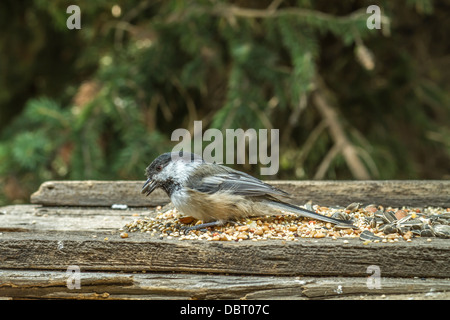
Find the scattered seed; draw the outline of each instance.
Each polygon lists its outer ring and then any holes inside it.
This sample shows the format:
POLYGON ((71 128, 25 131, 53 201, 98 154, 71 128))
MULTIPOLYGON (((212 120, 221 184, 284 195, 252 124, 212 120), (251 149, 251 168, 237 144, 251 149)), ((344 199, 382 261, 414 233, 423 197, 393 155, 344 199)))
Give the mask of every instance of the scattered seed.
POLYGON ((240 239, 244 240, 248 238, 248 234, 246 232, 242 232, 238 234, 237 239, 240 239))
MULTIPOLYGON (((421 209, 404 207, 400 208, 383 207, 374 205, 360 206, 355 204, 353 208, 347 208, 348 214, 344 208, 314 206, 310 208, 324 215, 341 219, 352 219, 352 223, 360 229, 353 229, 334 225, 330 223, 288 215, 268 216, 255 219, 248 219, 236 222, 239 224, 227 224, 223 226, 192 231, 185 235, 181 228, 193 224, 197 225, 204 222, 183 215, 175 209, 163 211, 163 208, 156 208, 155 215, 149 216, 141 216, 118 230, 120 237, 125 238, 131 232, 142 232, 152 237, 185 240, 228 241, 265 241, 270 240, 297 241, 301 238, 311 238, 318 239, 327 237, 333 239, 344 238, 344 243, 348 243, 347 238, 359 237, 364 243, 395 242, 402 240, 410 242, 417 237, 448 237, 449 214, 450 208, 437 208, 429 207, 421 209), (439 228, 446 232, 435 232, 439 228), (389 228, 383 229, 388 224, 389 228)), ((139 217, 139 214, 132 214, 133 217, 139 217)))
POLYGON ((413 238, 413 233, 411 231, 407 231, 403 236, 403 239, 408 241, 409 240, 411 241, 412 236, 413 238))
POLYGON ((224 233, 228 234, 232 234, 236 231, 234 229, 230 228, 224 231, 226 232, 224 233))
POLYGON ((395 213, 395 217, 398 219, 396 220, 399 220, 407 216, 407 212, 404 210, 399 210, 395 213))
POLYGON ((240 226, 236 228, 236 230, 241 232, 243 231, 247 231, 249 228, 250 227, 246 225, 244 226, 240 226))
POLYGON ((325 233, 319 232, 315 234, 314 237, 315 238, 323 238, 327 235, 323 234, 325 233))
POLYGON ((181 217, 178 219, 180 223, 187 224, 188 224, 192 223, 195 219, 192 217, 188 216, 186 217, 181 217))
POLYGON ((264 232, 263 228, 257 228, 254 232, 255 235, 263 235, 264 233, 264 232))
POLYGON ((393 234, 389 234, 385 237, 389 240, 393 240, 397 238, 397 234, 391 233, 393 234))

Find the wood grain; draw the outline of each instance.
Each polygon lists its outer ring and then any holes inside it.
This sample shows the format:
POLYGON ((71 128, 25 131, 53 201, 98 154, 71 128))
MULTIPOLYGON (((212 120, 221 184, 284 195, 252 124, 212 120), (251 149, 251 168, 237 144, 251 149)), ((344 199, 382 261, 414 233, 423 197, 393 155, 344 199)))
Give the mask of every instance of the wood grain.
MULTIPOLYGON (((412 180, 396 181, 391 180, 387 181, 265 181, 268 183, 289 193, 293 196, 292 202, 296 204, 303 204, 311 200, 316 204, 324 206, 346 206, 353 202, 360 202, 366 204, 374 203, 386 206, 437 206, 450 207, 450 181, 446 180, 418 181, 412 180)), ((170 200, 162 190, 156 190, 148 197, 143 196, 140 191, 144 181, 49 181, 42 184, 38 191, 31 196, 31 203, 52 206, 110 206, 114 204, 125 204, 132 207, 140 207, 164 205, 170 200)))
POLYGON ((430 243, 424 239, 415 239, 411 242, 385 243, 373 243, 365 245, 357 239, 348 239, 349 243, 345 244, 342 240, 300 238, 296 242, 278 240, 231 242, 197 240, 159 239, 158 235, 152 236, 146 233, 130 233, 128 238, 121 239, 119 228, 143 215, 151 216, 155 212, 141 209, 124 210, 120 211, 111 209, 42 207, 34 205, 28 206, 13 206, 0 208, 0 225, 6 230, 13 230, 20 226, 22 232, 13 232, 3 231, 0 237, 0 269, 12 269, 41 270, 64 269, 69 265, 77 265, 88 271, 105 271, 198 272, 204 273, 262 275, 355 276, 367 277, 367 266, 376 265, 381 269, 382 275, 388 277, 439 277, 444 278, 450 276, 450 247, 447 240, 435 238, 430 243))
POLYGON ((298 275, 321 276, 366 276, 369 265, 377 265, 385 277, 448 277, 450 273, 450 251, 447 240, 434 238, 432 244, 422 240, 416 240, 412 243, 381 243, 364 245, 357 239, 350 240, 348 245, 342 242, 325 239, 316 242, 302 238, 297 242, 285 242, 274 240, 254 243, 250 241, 236 243, 230 242, 188 241, 151 239, 145 235, 136 234, 127 239, 122 239, 117 235, 109 235, 108 241, 103 241, 105 235, 101 234, 94 240, 92 234, 67 232, 63 233, 40 232, 34 235, 22 232, 11 235, 0 241, 0 268, 9 269, 37 269, 46 270, 67 268, 68 265, 75 264, 86 270, 93 271, 114 271, 189 272, 220 273, 256 275, 298 275))
POLYGON ((163 205, 169 202, 167 195, 160 189, 154 191, 150 197, 146 197, 140 193, 140 191, 144 182, 132 181, 97 181, 87 180, 85 181, 52 181, 44 182, 36 192, 31 195, 31 203, 47 205, 48 206, 106 206, 110 207, 114 204, 125 204, 129 206, 137 207, 154 206, 163 205))
POLYGON ((408 293, 408 298, 415 294, 421 294, 420 298, 435 296, 439 298, 450 298, 450 279, 426 279, 410 278, 402 279, 381 277, 380 287, 371 289, 367 286, 367 279, 356 277, 327 277, 315 278, 309 277, 245 276, 204 274, 142 273, 89 272, 81 269, 79 274, 80 278, 80 287, 71 289, 67 288, 67 280, 72 283, 65 270, 40 271, 18 270, 7 270, 0 272, 0 297, 22 298, 67 299, 193 299, 238 299, 242 300, 259 299, 361 299, 361 295, 367 298, 385 295, 393 296, 408 293))
MULTIPOLYGON (((450 248, 448 239, 433 238, 431 242, 417 237, 412 242, 378 243, 365 244, 357 239, 338 240, 301 238, 296 242, 278 240, 230 242, 168 239, 144 233, 129 233, 129 238, 121 238, 119 229, 133 220, 156 215, 155 206, 169 204, 169 198, 158 189, 148 198, 139 193, 144 181, 50 181, 43 184, 31 197, 32 204, 0 207, 0 297, 19 299, 265 299, 358 299, 362 297, 369 299, 395 298, 402 299, 450 299, 450 248), (66 285, 66 270, 71 264, 81 268, 81 289, 69 290, 66 285), (371 264, 380 268, 381 288, 372 290, 367 287, 368 268, 371 264), (127 204, 126 210, 115 210, 110 207, 114 204, 127 204)), ((292 194, 292 203, 303 204, 308 201, 324 206, 345 206, 353 202, 372 203, 388 206, 435 206, 450 207, 450 181, 266 181, 271 184, 292 194)))

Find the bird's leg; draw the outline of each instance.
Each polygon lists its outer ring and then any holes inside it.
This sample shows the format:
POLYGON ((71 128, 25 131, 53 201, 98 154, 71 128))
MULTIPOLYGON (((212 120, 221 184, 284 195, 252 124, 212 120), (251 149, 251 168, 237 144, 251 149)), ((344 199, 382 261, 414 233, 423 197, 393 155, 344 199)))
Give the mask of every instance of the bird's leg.
POLYGON ((180 228, 183 229, 185 234, 192 230, 198 230, 203 229, 209 227, 223 226, 226 222, 227 221, 223 221, 219 220, 218 221, 210 222, 187 227, 187 226, 180 228))

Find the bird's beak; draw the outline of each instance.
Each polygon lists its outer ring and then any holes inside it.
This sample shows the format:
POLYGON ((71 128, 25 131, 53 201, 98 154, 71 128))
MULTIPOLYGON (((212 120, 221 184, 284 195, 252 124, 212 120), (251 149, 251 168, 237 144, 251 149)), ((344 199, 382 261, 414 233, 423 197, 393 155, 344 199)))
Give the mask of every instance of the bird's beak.
POLYGON ((144 194, 149 195, 154 191, 157 186, 157 185, 156 181, 151 181, 153 180, 149 178, 145 183, 142 188, 141 193, 144 194))

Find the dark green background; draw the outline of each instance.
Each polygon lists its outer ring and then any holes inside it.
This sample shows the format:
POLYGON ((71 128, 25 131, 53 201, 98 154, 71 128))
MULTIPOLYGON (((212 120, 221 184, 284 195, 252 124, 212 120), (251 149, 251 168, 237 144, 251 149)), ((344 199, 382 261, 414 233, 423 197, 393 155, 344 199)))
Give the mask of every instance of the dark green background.
MULTIPOLYGON (((352 166, 341 152, 332 153, 336 138, 317 107, 313 96, 319 93, 336 113, 332 123, 339 126, 371 179, 448 179, 450 175, 449 87, 450 83, 450 3, 446 1, 412 0, 404 1, 118 1, 1 1, 0 10, 0 204, 28 201, 29 195, 44 181, 54 179, 143 179, 145 166, 160 153, 169 151, 176 144, 170 141, 171 132, 177 128, 192 128, 194 120, 203 120, 203 130, 210 128, 280 128, 280 169, 277 175, 266 179, 355 179, 352 166), (380 7, 385 18, 381 30, 368 30, 366 8, 373 3, 380 7), (68 30, 66 8, 73 3, 81 8, 81 30, 68 30)), ((258 176, 258 166, 244 165, 235 167, 258 176)))

